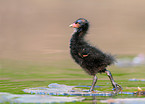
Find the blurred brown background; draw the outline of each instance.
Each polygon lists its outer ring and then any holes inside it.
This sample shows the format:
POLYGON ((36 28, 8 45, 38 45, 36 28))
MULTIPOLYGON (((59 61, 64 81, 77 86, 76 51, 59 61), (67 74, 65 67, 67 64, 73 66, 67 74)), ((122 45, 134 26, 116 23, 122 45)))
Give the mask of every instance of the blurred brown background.
POLYGON ((130 55, 135 55, 139 53, 145 53, 145 0, 0 0, 0 58, 20 59, 31 60, 41 60, 45 61, 46 60, 70 58, 69 53, 69 42, 73 29, 68 27, 72 22, 81 17, 86 18, 90 22, 90 26, 89 33, 86 38, 90 41, 90 43, 98 47, 104 51, 112 53, 117 55, 120 54, 127 55, 132 54, 130 55))

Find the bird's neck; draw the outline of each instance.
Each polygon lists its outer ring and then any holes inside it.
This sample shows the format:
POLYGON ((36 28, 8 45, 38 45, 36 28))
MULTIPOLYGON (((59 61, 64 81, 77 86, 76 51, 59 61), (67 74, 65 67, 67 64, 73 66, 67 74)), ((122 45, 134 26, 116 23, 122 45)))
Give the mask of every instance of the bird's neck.
POLYGON ((86 31, 80 31, 82 32, 76 31, 75 31, 72 36, 70 45, 76 45, 85 44, 86 43, 84 39, 85 35, 86 35, 86 31))

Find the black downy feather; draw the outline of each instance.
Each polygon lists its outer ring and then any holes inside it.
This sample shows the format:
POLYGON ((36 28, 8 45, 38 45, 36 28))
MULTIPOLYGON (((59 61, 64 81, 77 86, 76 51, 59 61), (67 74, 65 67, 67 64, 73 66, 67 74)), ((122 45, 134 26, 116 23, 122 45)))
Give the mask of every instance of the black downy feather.
POLYGON ((115 62, 115 58, 112 55, 108 54, 107 54, 103 52, 99 49, 93 46, 92 46, 84 40, 84 36, 85 36, 89 27, 89 25, 88 21, 82 18, 78 19, 75 23, 77 23, 78 20, 83 20, 83 23, 81 23, 80 27, 75 30, 70 41, 70 52, 72 57, 75 61, 78 64, 90 75, 94 75, 98 73, 101 73, 105 71, 107 66, 113 64, 115 62))

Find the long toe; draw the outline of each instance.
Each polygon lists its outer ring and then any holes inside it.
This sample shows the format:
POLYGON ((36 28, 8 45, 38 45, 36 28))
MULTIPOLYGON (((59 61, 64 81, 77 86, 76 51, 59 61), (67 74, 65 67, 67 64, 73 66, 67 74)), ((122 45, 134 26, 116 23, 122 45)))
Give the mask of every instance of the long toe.
POLYGON ((118 87, 119 92, 123 90, 124 89, 120 86, 122 85, 117 84, 117 89, 118 87))
POLYGON ((123 88, 118 84, 116 83, 115 87, 113 89, 114 93, 116 94, 120 92, 121 91, 122 93, 123 88))
POLYGON ((90 87, 89 92, 95 91, 91 88, 90 87))

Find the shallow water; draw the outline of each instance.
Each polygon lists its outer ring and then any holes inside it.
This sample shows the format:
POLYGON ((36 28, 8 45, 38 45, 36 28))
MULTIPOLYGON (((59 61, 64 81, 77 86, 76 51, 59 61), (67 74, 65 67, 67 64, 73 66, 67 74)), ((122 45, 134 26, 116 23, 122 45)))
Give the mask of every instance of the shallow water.
MULTIPOLYGON (((89 92, 88 90, 84 90, 80 88, 77 87, 79 86, 70 86, 54 83, 51 84, 49 84, 47 88, 43 87, 39 87, 24 89, 23 91, 26 93, 30 93, 28 94, 22 94, 24 95, 16 94, 4 93, 0 93, 0 103, 8 102, 13 103, 59 103, 70 102, 74 102, 78 101, 91 103, 96 104, 99 102, 100 103, 117 104, 145 104, 145 98, 136 98, 139 97, 132 92, 121 92, 117 94, 113 94, 112 92, 108 92, 98 91, 97 90, 93 92, 89 92), (58 96, 53 96, 53 95, 57 95, 58 96), (63 95, 64 96, 59 96, 59 95, 63 95), (69 94, 69 98, 68 96, 69 94), (75 88, 76 87, 78 88, 75 88)), ((82 86, 85 87, 91 87, 89 86, 82 86)), ((95 87, 99 87, 101 86, 97 86, 95 87)), ((82 87, 81 85, 80 87, 82 87)))
POLYGON ((4 102, 15 103, 20 103, 18 104, 23 103, 59 103, 72 102, 81 101, 85 99, 82 97, 70 97, 62 96, 64 97, 60 96, 62 97, 57 96, 43 95, 35 95, 37 94, 33 95, 29 94, 25 94, 19 95, 21 94, 16 94, 4 93, 0 92, 0 103, 6 103, 4 102))

